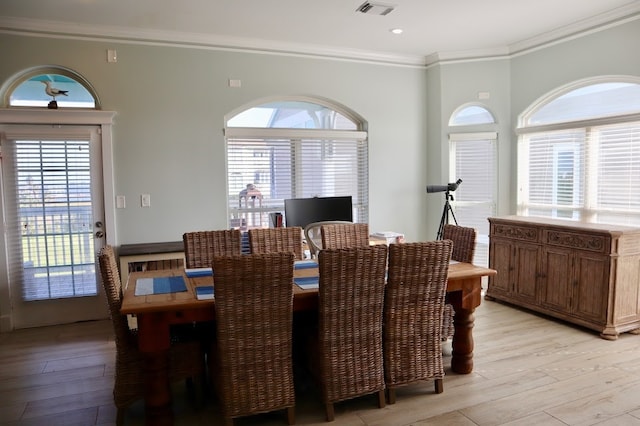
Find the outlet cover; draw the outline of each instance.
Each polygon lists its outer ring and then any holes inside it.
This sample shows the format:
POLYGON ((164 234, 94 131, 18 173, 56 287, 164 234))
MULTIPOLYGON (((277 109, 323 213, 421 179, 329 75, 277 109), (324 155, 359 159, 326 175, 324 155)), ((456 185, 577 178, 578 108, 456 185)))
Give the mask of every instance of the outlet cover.
POLYGON ((108 49, 107 52, 107 60, 109 63, 113 63, 117 62, 117 51, 114 49, 108 49))

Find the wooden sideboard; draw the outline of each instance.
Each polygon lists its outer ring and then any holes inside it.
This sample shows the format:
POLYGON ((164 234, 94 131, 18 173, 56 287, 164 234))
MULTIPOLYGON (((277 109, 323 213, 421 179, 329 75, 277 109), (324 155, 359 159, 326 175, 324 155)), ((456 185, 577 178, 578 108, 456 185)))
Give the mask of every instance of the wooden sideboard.
POLYGON ((497 275, 490 277, 485 299, 490 300, 499 300, 536 311, 598 331, 603 339, 615 340, 621 332, 640 333, 640 228, 614 225, 595 224, 556 219, 514 216, 489 218, 490 228, 489 267, 498 271, 497 275))

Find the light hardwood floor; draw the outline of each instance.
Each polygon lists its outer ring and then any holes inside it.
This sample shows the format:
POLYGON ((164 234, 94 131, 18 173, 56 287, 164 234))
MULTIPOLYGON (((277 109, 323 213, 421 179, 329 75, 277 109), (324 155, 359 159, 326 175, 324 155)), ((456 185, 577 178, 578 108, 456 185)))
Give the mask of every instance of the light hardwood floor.
MULTIPOLYGON (((444 394, 434 394, 432 382, 400 389, 397 394, 397 403, 378 410, 373 396, 337 404, 334 426, 453 425, 640 425, 640 336, 623 333, 617 341, 601 340, 596 333, 494 302, 484 301, 476 312, 475 339, 475 369, 471 375, 456 375, 448 369, 444 382, 444 394)), ((110 324, 107 320, 26 330, 0 334, 0 425, 76 425, 113 424, 116 416, 111 394, 113 382, 114 346, 110 324)), ((219 425, 220 418, 216 402, 209 400, 197 407, 187 396, 182 383, 173 387, 176 425, 219 425)), ((296 418, 298 425, 324 424, 324 409, 315 390, 308 389, 297 397, 296 418)), ((235 425, 285 425, 284 417, 279 413, 239 419, 235 425)), ((142 402, 133 405, 127 412, 126 424, 135 425, 145 424, 142 402)), ((450 344, 445 344, 446 365, 449 361, 450 344)))

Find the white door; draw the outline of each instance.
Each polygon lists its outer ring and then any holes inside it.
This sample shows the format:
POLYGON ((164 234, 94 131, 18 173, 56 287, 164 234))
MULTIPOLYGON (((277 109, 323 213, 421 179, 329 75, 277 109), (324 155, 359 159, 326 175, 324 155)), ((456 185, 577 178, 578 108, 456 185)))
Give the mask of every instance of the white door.
POLYGON ((102 318, 107 316, 106 304, 96 265, 96 254, 104 244, 105 238, 100 130, 97 126, 1 125, 3 219, 7 269, 11 306, 11 320, 14 328, 32 327, 102 318))

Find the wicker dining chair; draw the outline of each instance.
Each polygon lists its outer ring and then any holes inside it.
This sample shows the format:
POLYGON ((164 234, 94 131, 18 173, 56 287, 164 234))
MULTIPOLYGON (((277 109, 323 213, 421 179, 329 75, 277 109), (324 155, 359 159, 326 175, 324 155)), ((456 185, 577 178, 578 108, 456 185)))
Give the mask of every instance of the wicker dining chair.
POLYGON ((213 262, 215 277, 216 340, 212 349, 213 357, 211 367, 213 381, 217 387, 226 424, 232 425, 234 418, 260 413, 286 409, 288 424, 295 424, 295 405, 292 358, 293 276, 294 254, 289 252, 214 257, 213 262))
MULTIPOLYGON (((185 258, 185 268, 206 268, 211 267, 213 257, 227 255, 239 255, 242 253, 241 242, 242 235, 240 230, 236 229, 231 229, 227 230, 215 230, 188 232, 183 234, 183 239, 185 258)), ((194 333, 201 340, 203 349, 206 357, 210 356, 209 351, 214 334, 215 326, 213 321, 205 322, 201 321, 191 324, 182 324, 174 327, 176 332, 189 333, 194 333)))
POLYGON ((183 238, 186 268, 206 268, 211 267, 211 263, 214 256, 229 255, 237 255, 241 254, 241 231, 236 229, 219 230, 188 232, 183 234, 183 238))
POLYGON ((329 224, 321 226, 321 238, 323 248, 328 249, 358 247, 365 247, 369 246, 369 231, 368 224, 364 223, 348 223, 344 224, 329 224))
POLYGON ((442 323, 448 270, 452 247, 452 242, 448 240, 400 244, 390 244, 389 249, 389 263, 384 312, 384 359, 385 381, 388 390, 389 404, 395 403, 395 391, 397 387, 425 380, 435 380, 435 393, 442 393, 444 372, 441 344, 442 323))
MULTIPOLYGON (((101 248, 98 258, 103 284, 107 299, 111 319, 115 333, 116 355, 113 396, 117 412, 116 424, 123 425, 125 408, 132 403, 144 397, 144 358, 138 348, 137 333, 129 329, 126 316, 120 313, 122 302, 122 291, 118 269, 114 252, 112 247, 108 245, 101 248)), ((202 349, 198 340, 193 341, 173 342, 169 351, 169 380, 176 381, 190 379, 200 380, 205 371, 205 364, 202 349)))
POLYGON ((352 222, 344 221, 320 221, 318 222, 310 223, 304 228, 304 232, 305 240, 309 249, 312 258, 317 258, 319 251, 323 248, 321 231, 321 227, 325 225, 342 224, 352 224, 352 222))
POLYGON ((259 254, 281 252, 293 252, 297 261, 304 258, 302 247, 302 228, 298 227, 279 227, 277 228, 255 228, 248 231, 250 249, 252 254, 259 254))
MULTIPOLYGON (((442 240, 451 240, 453 244, 451 259, 460 262, 472 263, 474 258, 476 237, 476 232, 474 228, 458 226, 459 225, 445 224, 443 230, 442 240)), ((454 331, 454 325, 453 321, 454 315, 454 310, 452 304, 446 303, 443 318, 443 324, 442 339, 447 340, 453 337, 454 331)))
POLYGON ((327 421, 334 421, 334 403, 377 392, 379 408, 385 407, 382 341, 382 319, 385 279, 388 249, 386 245, 335 249, 324 249, 318 254, 319 270, 319 303, 317 340, 312 340, 311 353, 316 355, 312 357, 311 371, 315 373, 320 384, 327 421))

